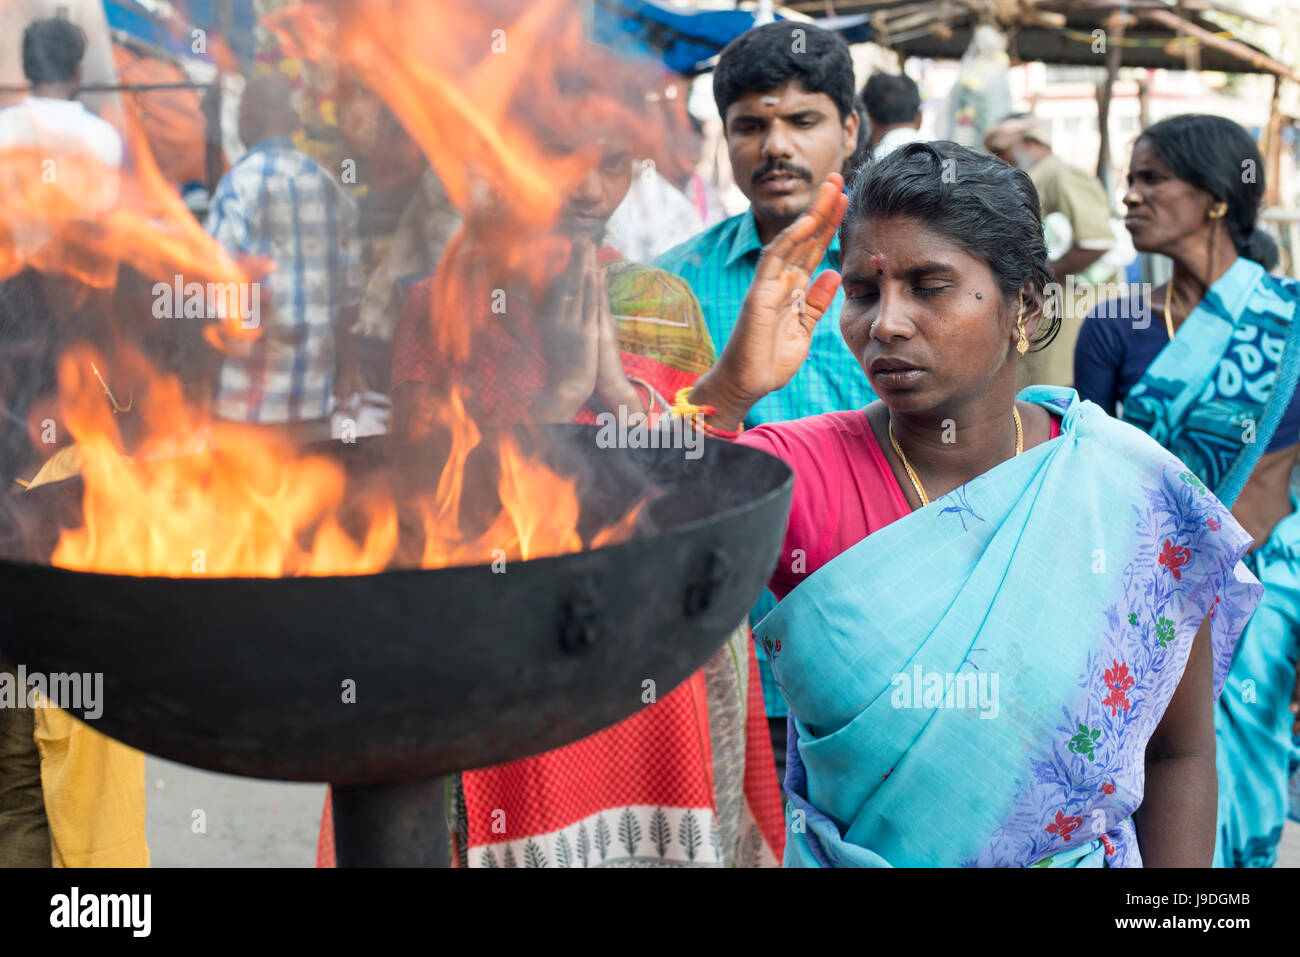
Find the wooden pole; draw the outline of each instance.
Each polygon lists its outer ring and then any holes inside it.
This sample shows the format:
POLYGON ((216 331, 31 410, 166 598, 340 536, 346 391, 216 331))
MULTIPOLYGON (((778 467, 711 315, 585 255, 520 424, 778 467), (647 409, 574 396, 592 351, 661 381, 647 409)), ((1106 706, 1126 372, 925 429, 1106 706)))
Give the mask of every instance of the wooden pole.
POLYGON ((1140 8, 1130 11, 1138 18, 1158 23, 1197 38, 1204 44, 1216 48, 1250 64, 1259 71, 1280 75, 1300 83, 1300 75, 1284 64, 1238 41, 1223 38, 1167 11, 1140 8))
POLYGON ((1273 78, 1273 90, 1266 136, 1265 157, 1265 190, 1263 201, 1265 207, 1280 205, 1280 185, 1279 181, 1281 161, 1282 117, 1280 110, 1280 90, 1282 78, 1275 74, 1273 78))
POLYGON ((1109 129, 1110 107, 1113 96, 1113 90, 1122 56, 1122 42, 1125 26, 1125 19, 1122 12, 1116 11, 1107 19, 1106 78, 1098 88, 1099 148, 1097 167, 1097 175, 1109 195, 1112 179, 1109 129))
POLYGON ((1144 131, 1150 124, 1150 95, 1155 73, 1154 69, 1147 69, 1144 74, 1139 80, 1138 89, 1139 124, 1139 131, 1144 131))

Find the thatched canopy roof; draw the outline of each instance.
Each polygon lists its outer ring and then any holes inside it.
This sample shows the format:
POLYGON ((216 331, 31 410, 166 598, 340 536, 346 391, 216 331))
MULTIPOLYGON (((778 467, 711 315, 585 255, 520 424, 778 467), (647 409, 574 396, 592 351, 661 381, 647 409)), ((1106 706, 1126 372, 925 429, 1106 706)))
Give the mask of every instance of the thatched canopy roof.
POLYGON ((968 46, 974 26, 986 21, 1007 32, 1012 57, 1058 64, 1105 65, 1105 53, 1097 51, 1093 31, 1102 29, 1121 46, 1124 66, 1268 73, 1299 79, 1290 66, 1272 59, 1267 53, 1235 37, 1203 15, 1215 10, 1245 19, 1258 19, 1217 0, 1129 0, 1124 4, 1111 0, 860 0, 788 0, 783 6, 818 19, 869 14, 874 41, 908 57, 959 58, 968 46), (1125 19, 1121 37, 1115 29, 1119 15, 1125 19))

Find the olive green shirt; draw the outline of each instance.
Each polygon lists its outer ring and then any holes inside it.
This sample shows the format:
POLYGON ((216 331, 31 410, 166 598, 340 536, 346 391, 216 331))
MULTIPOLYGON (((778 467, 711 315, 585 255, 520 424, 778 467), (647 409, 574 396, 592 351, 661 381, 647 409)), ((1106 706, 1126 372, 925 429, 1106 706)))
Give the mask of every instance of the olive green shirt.
POLYGON ((1027 171, 1039 194, 1043 217, 1055 212, 1063 213, 1070 221, 1073 231, 1073 245, 1086 250, 1105 250, 1112 247, 1116 240, 1110 226, 1110 205, 1103 187, 1098 179, 1054 154, 1048 154, 1027 171))

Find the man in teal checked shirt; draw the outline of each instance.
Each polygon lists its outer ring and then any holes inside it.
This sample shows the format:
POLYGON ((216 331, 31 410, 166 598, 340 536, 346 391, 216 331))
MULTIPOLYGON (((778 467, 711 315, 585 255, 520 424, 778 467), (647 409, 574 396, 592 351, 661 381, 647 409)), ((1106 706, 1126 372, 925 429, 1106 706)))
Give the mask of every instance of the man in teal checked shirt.
MULTIPOLYGON (((733 329, 762 248, 812 204, 819 186, 831 172, 841 171, 857 146, 859 118, 854 109, 854 72, 849 50, 838 36, 805 22, 779 21, 749 31, 732 41, 722 52, 714 73, 714 96, 724 127, 733 175, 752 208, 714 226, 659 257, 655 265, 688 280, 694 290, 717 351, 721 353, 733 329)), ((807 358, 789 384, 756 403, 745 423, 747 427, 827 412, 862 408, 875 397, 860 366, 841 338, 838 321, 844 294, 840 290, 815 331, 807 358)), ((784 779, 787 711, 761 646, 757 650, 779 778, 784 779)), ((818 271, 839 266, 839 241, 836 237, 818 271)), ((774 607, 773 597, 766 592, 750 616, 755 622, 774 607)))

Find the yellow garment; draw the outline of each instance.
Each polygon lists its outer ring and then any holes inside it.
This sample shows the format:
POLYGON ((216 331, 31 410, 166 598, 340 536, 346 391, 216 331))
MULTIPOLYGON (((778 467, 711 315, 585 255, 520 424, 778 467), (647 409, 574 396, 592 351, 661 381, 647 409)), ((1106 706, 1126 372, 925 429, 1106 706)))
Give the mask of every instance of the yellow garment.
POLYGON ((107 737, 58 708, 42 707, 35 709, 36 724, 34 737, 41 757, 41 775, 54 867, 149 867, 149 854, 146 842, 144 754, 107 737))

